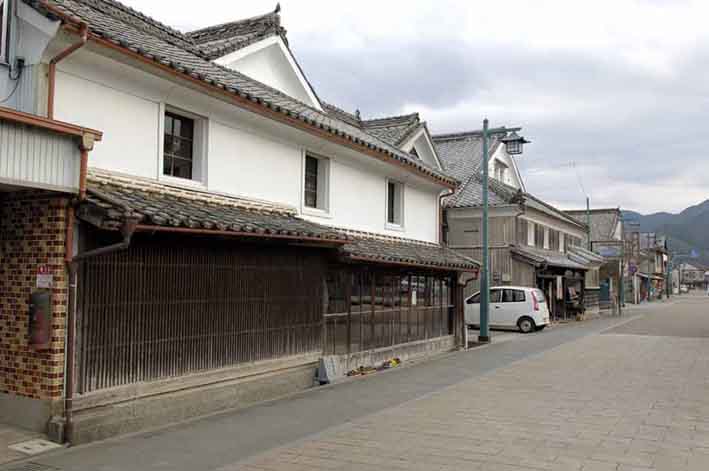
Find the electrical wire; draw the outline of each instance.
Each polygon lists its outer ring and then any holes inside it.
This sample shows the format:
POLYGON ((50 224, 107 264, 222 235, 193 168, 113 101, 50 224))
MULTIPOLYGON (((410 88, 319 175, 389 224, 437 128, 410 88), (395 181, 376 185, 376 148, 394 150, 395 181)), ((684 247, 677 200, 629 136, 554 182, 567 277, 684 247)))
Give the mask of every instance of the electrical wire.
POLYGON ((588 198, 590 197, 587 192, 584 185, 580 175, 578 172, 575 161, 571 161, 571 165, 574 171, 577 181, 582 192, 584 196, 588 198))

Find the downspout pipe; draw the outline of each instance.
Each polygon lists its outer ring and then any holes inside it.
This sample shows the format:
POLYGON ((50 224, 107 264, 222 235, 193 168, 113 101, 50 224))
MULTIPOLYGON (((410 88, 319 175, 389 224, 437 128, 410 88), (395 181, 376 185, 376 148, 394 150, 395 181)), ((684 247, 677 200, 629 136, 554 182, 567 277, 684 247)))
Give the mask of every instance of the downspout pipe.
POLYGON ((443 207, 443 199, 447 197, 451 196, 455 193, 455 189, 449 189, 446 193, 442 193, 439 197, 438 201, 439 213, 439 242, 442 246, 445 240, 444 235, 444 215, 445 213, 443 207))
POLYGON ((48 90, 47 113, 47 118, 54 119, 55 82, 56 80, 56 65, 61 61, 85 45, 88 40, 88 27, 86 23, 82 23, 80 31, 80 41, 70 46, 51 59, 49 63, 48 78, 48 90))
MULTIPOLYGON (((121 242, 81 253, 71 257, 73 246, 71 252, 67 252, 67 263, 69 275, 69 313, 67 321, 67 335, 66 356, 67 360, 65 386, 64 416, 65 422, 65 441, 69 441, 73 431, 73 402, 75 379, 75 354, 77 306, 77 277, 78 265, 90 258, 128 249, 138 221, 134 218, 127 218, 121 230, 123 237, 121 242)), ((74 210, 70 205, 71 221, 67 221, 67 238, 73 232, 74 210)), ((73 236, 70 237, 73 245, 73 236)))

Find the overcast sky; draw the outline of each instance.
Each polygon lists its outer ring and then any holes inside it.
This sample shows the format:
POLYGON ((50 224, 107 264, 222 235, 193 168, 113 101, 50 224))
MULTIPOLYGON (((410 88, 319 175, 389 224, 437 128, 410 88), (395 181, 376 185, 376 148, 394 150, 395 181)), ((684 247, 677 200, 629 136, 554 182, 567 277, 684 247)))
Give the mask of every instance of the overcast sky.
MULTIPOLYGON (((314 0, 282 0, 282 18, 292 49, 321 98, 349 110, 360 109, 364 116, 371 117, 419 111, 434 133, 459 131, 481 127, 482 118, 488 117, 492 125, 523 126, 525 136, 533 142, 518 161, 529 191, 564 209, 585 206, 584 187, 595 207, 620 207, 645 212, 680 210, 709 198, 709 2, 704 0, 574 1, 467 1, 361 0, 357 2, 314 0)), ((179 29, 189 30, 271 11, 275 3, 250 0, 201 0, 197 3, 168 0, 125 0, 129 5, 179 29)))

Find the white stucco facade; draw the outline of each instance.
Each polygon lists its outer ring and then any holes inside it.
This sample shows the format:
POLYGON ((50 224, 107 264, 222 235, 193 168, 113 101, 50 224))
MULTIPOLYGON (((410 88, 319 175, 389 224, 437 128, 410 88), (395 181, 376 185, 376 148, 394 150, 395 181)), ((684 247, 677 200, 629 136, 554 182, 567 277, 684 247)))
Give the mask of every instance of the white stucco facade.
POLYGON ((131 65, 120 63, 86 47, 59 64, 57 76, 55 115, 57 119, 85 124, 103 130, 104 138, 91 154, 90 167, 162 181, 169 184, 193 187, 232 195, 265 200, 292 206, 304 217, 319 223, 349 229, 387 234, 433 242, 438 241, 438 199, 443 187, 403 169, 239 108, 234 105, 187 87, 176 81, 156 76, 131 65), (200 148, 195 162, 199 161, 198 181, 164 177, 162 170, 164 113, 166 109, 187 113, 203 126, 200 148), (329 203, 326 211, 307 211, 303 204, 304 155, 307 151, 329 160, 329 203), (386 225, 386 183, 388 178, 404 184, 404 221, 399 229, 386 225))
POLYGON ((273 36, 220 58, 214 62, 237 71, 268 85, 290 96, 321 110, 321 106, 317 98, 288 48, 279 36, 273 36))
POLYGON ((524 184, 513 156, 508 154, 504 145, 500 145, 489 160, 489 175, 494 178, 496 178, 506 184, 522 190, 522 191, 526 191, 524 184), (506 169, 502 175, 499 174, 500 167, 506 169))

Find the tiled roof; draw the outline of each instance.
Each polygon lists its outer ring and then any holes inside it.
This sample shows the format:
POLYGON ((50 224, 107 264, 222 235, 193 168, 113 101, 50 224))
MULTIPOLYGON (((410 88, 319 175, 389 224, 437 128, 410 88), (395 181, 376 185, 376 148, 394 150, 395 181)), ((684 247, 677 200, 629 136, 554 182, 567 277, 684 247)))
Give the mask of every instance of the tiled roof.
POLYGON ((255 237, 319 239, 326 241, 346 241, 348 237, 332 228, 298 218, 295 209, 267 202, 227 196, 204 191, 178 188, 156 182, 92 170, 88 178, 88 199, 79 210, 79 214, 84 220, 104 229, 120 229, 126 217, 135 217, 140 225, 226 232, 255 237))
POLYGON ((424 267, 462 271, 478 272, 480 265, 478 261, 474 260, 444 246, 414 240, 346 230, 345 234, 353 238, 353 241, 346 244, 341 249, 347 256, 356 260, 380 263, 424 267))
POLYGON ((362 121, 362 127, 369 133, 394 146, 398 146, 404 143, 406 139, 412 135, 424 125, 420 120, 419 113, 411 113, 413 114, 366 120, 362 121))
POLYGON ((323 109, 330 115, 359 128, 363 127, 362 126, 362 121, 358 111, 355 113, 350 113, 334 105, 328 103, 322 102, 323 109))
MULTIPOLYGON (((591 240, 596 242, 601 241, 608 241, 613 240, 613 234, 621 216, 620 209, 613 208, 611 209, 594 209, 590 211, 591 240)), ((571 210, 565 212, 572 217, 583 224, 587 224, 587 214, 586 210, 571 210)))
MULTIPOLYGON (((462 181, 466 180, 474 173, 480 173, 482 166, 483 155, 482 140, 482 133, 478 131, 437 135, 432 136, 433 141, 444 168, 448 173, 462 181)), ((504 137, 506 133, 500 134, 491 134, 489 142, 489 155, 493 155, 500 143, 500 138, 504 137)))
POLYGON ((572 260, 564 253, 536 248, 530 247, 513 247, 511 250, 513 254, 521 257, 537 265, 546 265, 556 267, 583 270, 588 270, 588 266, 572 260))
MULTIPOLYGON (((452 196, 444 200, 444 205, 449 208, 478 207, 482 205, 482 166, 483 156, 482 131, 471 131, 451 134, 433 135, 433 141, 445 171, 456 178, 463 182, 452 196)), ((528 206, 579 226, 579 222, 560 210, 529 193, 521 191, 490 176, 489 181, 489 206, 499 206, 523 203, 528 206)), ((490 133, 489 146, 489 156, 493 155, 502 143, 501 139, 517 128, 511 129, 502 127, 494 130, 490 133)))
POLYGON ((320 240, 325 243, 335 243, 341 245, 341 255, 346 259, 358 262, 367 262, 452 270, 477 272, 479 263, 452 250, 436 244, 366 232, 354 231, 325 226, 302 219, 296 215, 295 207, 167 185, 156 181, 120 175, 91 168, 88 178, 88 198, 79 208, 78 214, 81 219, 103 229, 112 230, 120 229, 128 217, 135 218, 143 231, 163 228, 183 230, 197 229, 206 234, 212 231, 219 234, 228 233, 243 237, 258 237, 275 239, 320 240))
POLYGON ((272 112, 280 113, 320 132, 325 132, 353 143, 364 151, 374 151, 399 162, 416 173, 421 173, 449 186, 457 184, 455 179, 415 158, 392 145, 337 117, 317 109, 240 73, 214 63, 191 38, 114 0, 22 0, 48 16, 61 18, 77 26, 81 23, 87 24, 93 39, 104 40, 129 52, 137 54, 158 65, 171 68, 188 79, 201 81, 207 85, 225 91, 272 112))
MULTIPOLYGON (((449 208, 472 207, 481 207, 483 203, 482 188, 483 190, 482 177, 479 173, 474 173, 468 177, 461 187, 461 191, 456 191, 451 197, 444 199, 444 206, 449 208)), ((489 179, 488 203, 490 207, 505 206, 516 204, 522 204, 526 201, 524 192, 492 178, 489 179)))
POLYGON ((281 36, 287 45, 286 30, 281 26, 279 5, 273 12, 237 21, 216 25, 186 33, 187 37, 200 46, 206 57, 213 60, 257 42, 272 36, 281 36))
POLYGON ((592 266, 599 266, 605 263, 606 259, 603 257, 580 246, 571 246, 568 251, 568 256, 571 260, 581 264, 592 266))

